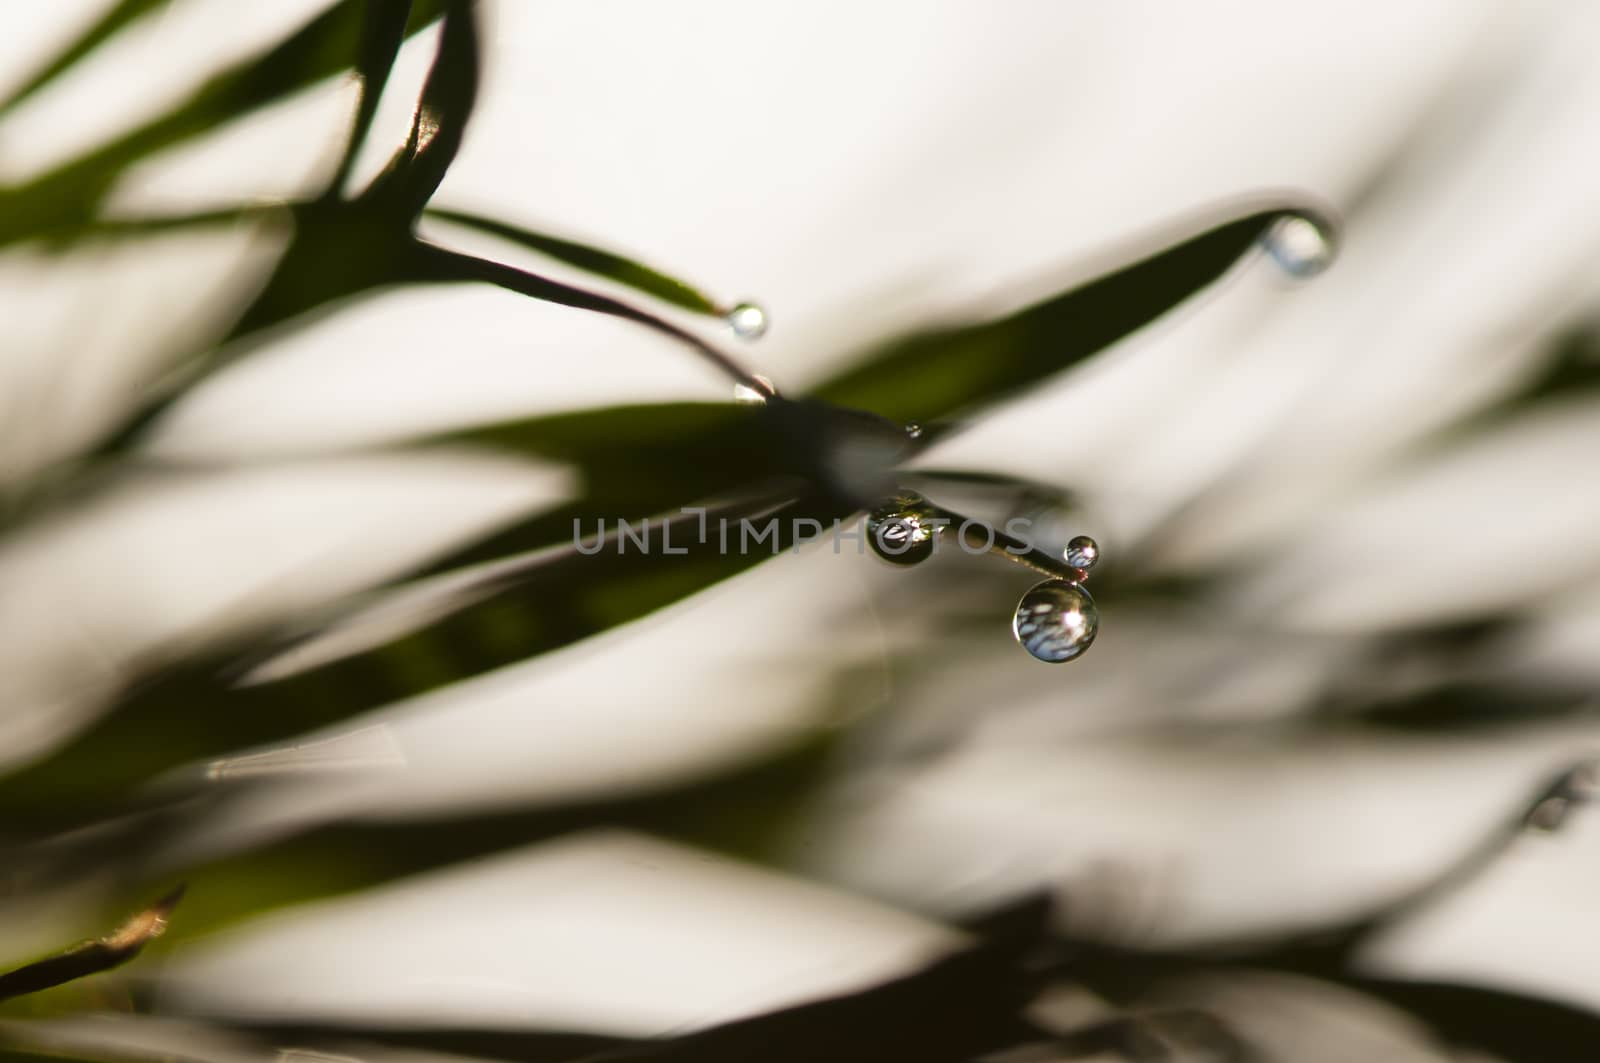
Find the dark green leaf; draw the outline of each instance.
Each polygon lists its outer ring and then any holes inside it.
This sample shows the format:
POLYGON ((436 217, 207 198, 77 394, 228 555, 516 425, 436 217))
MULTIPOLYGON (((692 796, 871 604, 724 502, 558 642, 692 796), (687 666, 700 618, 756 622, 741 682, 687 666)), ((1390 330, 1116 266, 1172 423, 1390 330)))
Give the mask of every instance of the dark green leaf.
POLYGON ((480 75, 480 47, 475 0, 448 0, 438 48, 417 107, 408 139, 362 198, 384 216, 414 219, 433 195, 459 151, 477 98, 480 75))
POLYGON ((404 40, 411 11, 411 0, 364 0, 363 29, 355 71, 360 83, 360 97, 346 149, 327 189, 329 198, 338 197, 369 131, 384 89, 404 40))
POLYGON ((431 207, 427 212, 428 216, 491 234, 583 271, 603 277, 694 313, 717 315, 724 312, 711 298, 692 286, 636 261, 602 249, 465 212, 431 207))
POLYGON ((1213 221, 1202 231, 1078 287, 997 320, 915 334, 864 353, 852 368, 815 389, 815 397, 842 405, 868 409, 897 421, 930 421, 990 403, 1074 365, 1146 325, 1221 278, 1285 213, 1310 213, 1304 208, 1288 203, 1254 207, 1219 224, 1213 221))

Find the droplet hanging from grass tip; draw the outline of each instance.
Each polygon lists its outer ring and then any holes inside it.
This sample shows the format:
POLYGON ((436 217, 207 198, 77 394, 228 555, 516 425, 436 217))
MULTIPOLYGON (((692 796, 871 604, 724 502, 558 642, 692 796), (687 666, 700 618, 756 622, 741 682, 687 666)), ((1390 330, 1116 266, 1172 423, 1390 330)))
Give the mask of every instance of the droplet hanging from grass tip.
POLYGON ((1038 660, 1048 663, 1063 663, 1081 656, 1095 640, 1099 625, 1098 609, 1090 593, 1080 585, 1066 580, 1047 580, 1034 586, 1019 601, 1013 621, 1013 634, 1026 651, 1038 660))
POLYGON ((892 564, 903 566, 918 564, 932 556, 936 548, 936 539, 940 526, 934 522, 934 511, 922 496, 912 492, 906 492, 890 499, 872 511, 866 519, 867 540, 878 557, 892 564))
POLYGON ((1304 214, 1288 214, 1275 221, 1262 236, 1262 247, 1284 273, 1296 279, 1308 279, 1325 271, 1333 262, 1336 256, 1336 242, 1330 226, 1304 214))
POLYGON ((770 325, 769 315, 763 307, 753 302, 743 301, 731 308, 725 316, 725 320, 735 335, 747 341, 755 341, 765 335, 770 325))

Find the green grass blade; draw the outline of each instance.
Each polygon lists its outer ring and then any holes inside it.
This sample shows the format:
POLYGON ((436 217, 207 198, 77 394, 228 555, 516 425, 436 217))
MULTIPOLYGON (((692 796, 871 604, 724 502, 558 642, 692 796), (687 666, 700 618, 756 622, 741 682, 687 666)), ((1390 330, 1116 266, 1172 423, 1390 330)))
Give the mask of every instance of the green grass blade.
POLYGON ((991 403, 1077 364, 1170 311, 1222 277, 1286 213, 1309 213, 1308 209, 1285 203, 1234 211, 1223 221, 1210 220, 1198 231, 1177 240, 1164 240, 1159 251, 998 320, 913 334, 866 352, 852 367, 813 391, 822 400, 869 410, 900 421, 931 421, 991 403))

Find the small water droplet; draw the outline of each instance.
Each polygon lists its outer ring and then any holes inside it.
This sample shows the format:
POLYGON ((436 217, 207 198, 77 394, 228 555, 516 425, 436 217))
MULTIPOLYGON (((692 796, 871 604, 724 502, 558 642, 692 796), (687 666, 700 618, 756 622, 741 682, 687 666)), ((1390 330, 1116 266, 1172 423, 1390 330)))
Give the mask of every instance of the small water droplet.
POLYGON ((1535 830, 1549 832, 1559 829, 1580 806, 1592 803, 1600 796, 1600 764, 1589 762, 1575 765, 1553 783, 1551 787, 1526 817, 1527 826, 1535 830))
POLYGON ((1060 663, 1072 660, 1085 652, 1095 639, 1099 624, 1098 610, 1091 595, 1080 585, 1063 580, 1048 580, 1038 584, 1025 593, 1018 604, 1013 623, 1013 633, 1021 645, 1035 658, 1050 663, 1060 663))
POLYGON ((1097 542, 1091 537, 1086 535, 1079 535, 1069 540, 1063 555, 1067 563, 1075 568, 1086 571, 1094 567, 1098 560, 1100 552, 1097 542))
POLYGON ((917 564, 931 557, 936 547, 935 539, 941 526, 932 523, 933 511, 924 498, 913 492, 905 492, 885 502, 869 513, 866 522, 867 539, 875 554, 889 563, 905 566, 917 564))
POLYGON ((769 325, 769 317, 764 308, 752 302, 746 301, 735 305, 726 315, 726 321, 735 334, 745 340, 758 340, 767 332, 769 325))
MULTIPOLYGON (((760 405, 766 403, 767 395, 753 387, 740 383, 733 386, 733 398, 736 403, 751 405, 760 405)), ((767 387, 770 391, 773 387, 772 382, 765 376, 756 374, 755 379, 767 387)))
POLYGON ((1335 247, 1332 235, 1311 218, 1303 215, 1286 215, 1278 220, 1267 230, 1262 241, 1265 250, 1284 272, 1294 278, 1308 278, 1321 274, 1335 259, 1335 247))
POLYGON ((1530 829, 1540 832, 1549 833, 1558 830, 1568 818, 1573 809, 1574 802, 1564 797, 1557 796, 1547 798, 1539 803, 1529 812, 1526 822, 1530 829))
POLYGON ((905 433, 907 437, 912 440, 919 440, 924 432, 919 423, 912 422, 905 425, 905 433))

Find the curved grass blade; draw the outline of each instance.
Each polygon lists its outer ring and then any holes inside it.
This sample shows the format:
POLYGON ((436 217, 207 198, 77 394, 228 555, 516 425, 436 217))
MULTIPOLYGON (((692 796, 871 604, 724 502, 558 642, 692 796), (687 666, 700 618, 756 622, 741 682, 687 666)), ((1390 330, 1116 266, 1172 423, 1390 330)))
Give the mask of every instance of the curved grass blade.
POLYGON ((1558 335, 1535 370, 1516 387, 1487 406, 1440 430, 1426 445, 1436 448, 1451 445, 1547 404, 1587 400, 1600 392, 1600 323, 1585 322, 1558 335))
POLYGON ((720 316, 727 312, 706 294, 687 283, 637 261, 609 251, 463 211, 432 207, 426 211, 427 216, 480 231, 527 248, 539 254, 643 293, 693 313, 720 316))
POLYGON ((661 318, 607 295, 588 291, 507 265, 425 244, 427 279, 438 281, 476 281, 490 283, 540 300, 617 317, 646 326, 688 347, 736 382, 769 399, 777 394, 771 383, 755 374, 730 355, 693 333, 661 318))
MULTIPOLYGON (((905 974, 869 986, 670 1037, 638 1041, 592 1035, 474 1030, 417 1030, 268 1025, 246 1026, 242 1030, 277 1043, 335 1043, 351 1037, 406 1050, 485 1058, 596 1063, 800 1063, 879 1063, 886 1060, 915 1060, 919 1063, 965 1063, 1048 1037, 1024 1018, 1025 1007, 1046 981, 1029 963, 1026 951, 1033 941, 981 940, 905 974)), ((1038 1060, 1068 1058, 1052 1054, 1025 1057, 1038 1060)))
POLYGON ((407 141, 360 199, 387 216, 414 220, 437 189, 458 152, 476 102, 481 72, 480 42, 475 0, 449 0, 434 61, 424 84, 407 141))
POLYGON ((364 200, 351 203, 322 202, 299 205, 293 213, 297 232, 267 283, 231 330, 228 350, 214 349, 192 359, 187 375, 169 377, 162 389, 151 395, 89 455, 100 459, 135 447, 148 428, 207 375, 248 349, 236 341, 292 320, 306 320, 309 313, 387 286, 428 283, 490 283, 539 300, 613 316, 646 326, 690 348, 733 379, 772 399, 777 396, 772 386, 713 345, 689 331, 610 296, 592 292, 505 265, 442 249, 416 240, 394 216, 380 213, 364 200))
POLYGON ((21 84, 0 103, 0 116, 13 109, 57 79, 124 28, 169 1, 167 0, 118 0, 98 19, 89 25, 51 60, 21 84))
POLYGON ((773 499, 793 496, 781 488, 772 493, 729 504, 723 515, 778 516, 770 553, 723 552, 714 533, 699 541, 700 515, 681 514, 655 526, 655 536, 670 535, 675 552, 630 550, 586 555, 570 543, 487 572, 485 584, 455 597, 448 615, 429 615, 426 628, 400 632, 377 645, 273 682, 235 687, 240 664, 237 650, 177 666, 138 685, 99 723, 50 756, 0 780, 0 814, 14 830, 38 833, 79 825, 134 807, 129 792, 164 772, 257 745, 293 737, 379 707, 398 698, 430 690, 562 647, 659 609, 747 569, 793 545, 795 518, 811 518, 825 525, 851 511, 839 502, 809 498, 774 508, 773 499))
MULTIPOLYGON (((191 898, 182 929, 182 938, 199 937, 272 908, 341 895, 579 831, 618 827, 660 836, 754 860, 773 859, 803 819, 806 803, 831 770, 838 731, 821 725, 752 760, 709 770, 703 775, 515 809, 462 811, 435 817, 335 820, 185 869, 191 898)), ((138 876, 170 875, 160 854, 140 867, 150 854, 133 851, 126 854, 138 876)))
POLYGON ((820 385, 812 394, 825 401, 871 410, 899 421, 931 421, 991 403, 1078 363, 1146 325, 1218 280, 1285 214, 1318 215, 1312 208, 1288 201, 1233 208, 1219 221, 1215 213, 1198 233, 1192 223, 1178 227, 1192 234, 1176 239, 1165 237, 1159 250, 1084 284, 997 320, 910 335, 864 354, 853 368, 820 385))
MULTIPOLYGON (((242 117, 351 66, 360 52, 362 0, 341 0, 279 44, 212 77, 172 109, 121 136, 18 187, 0 189, 0 244, 82 224, 92 219, 101 199, 128 166, 154 153, 242 117)), ((421 30, 441 14, 443 0, 417 0, 406 28, 408 34, 421 30)))
POLYGON ((411 0, 364 0, 363 30, 355 71, 361 85, 358 105, 345 151, 328 185, 326 195, 331 199, 339 196, 371 127, 379 103, 404 39, 412 8, 411 0))

